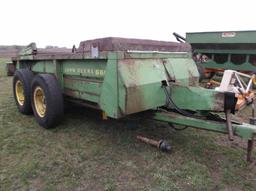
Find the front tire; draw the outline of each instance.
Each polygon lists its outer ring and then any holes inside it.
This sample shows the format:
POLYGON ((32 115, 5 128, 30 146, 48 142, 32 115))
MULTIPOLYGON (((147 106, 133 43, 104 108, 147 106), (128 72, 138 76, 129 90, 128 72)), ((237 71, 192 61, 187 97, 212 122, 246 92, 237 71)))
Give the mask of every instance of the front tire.
POLYGON ((45 128, 50 128, 54 127, 59 124, 62 118, 64 112, 63 105, 63 97, 60 86, 59 85, 55 77, 55 76, 48 74, 39 74, 34 77, 34 78, 32 82, 32 107, 36 120, 39 124, 40 125, 45 128))
POLYGON ((13 93, 15 100, 17 106, 20 113, 28 115, 32 113, 31 100, 31 82, 33 78, 33 72, 27 69, 20 69, 16 71, 13 78, 13 93))

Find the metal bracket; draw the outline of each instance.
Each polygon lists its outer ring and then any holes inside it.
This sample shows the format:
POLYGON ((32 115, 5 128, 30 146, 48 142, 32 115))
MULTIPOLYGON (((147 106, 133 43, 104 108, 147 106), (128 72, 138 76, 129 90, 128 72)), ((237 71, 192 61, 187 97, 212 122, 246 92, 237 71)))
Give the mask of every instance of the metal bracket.
POLYGON ((91 46, 91 57, 94 58, 98 58, 99 56, 99 50, 98 46, 91 46))
POLYGON ((252 153, 254 146, 254 135, 251 140, 248 140, 247 149, 247 160, 248 162, 252 162, 252 153))
POLYGON ((234 140, 234 134, 232 125, 231 116, 231 111, 232 110, 228 109, 225 111, 226 121, 226 125, 227 127, 229 140, 232 141, 234 140))

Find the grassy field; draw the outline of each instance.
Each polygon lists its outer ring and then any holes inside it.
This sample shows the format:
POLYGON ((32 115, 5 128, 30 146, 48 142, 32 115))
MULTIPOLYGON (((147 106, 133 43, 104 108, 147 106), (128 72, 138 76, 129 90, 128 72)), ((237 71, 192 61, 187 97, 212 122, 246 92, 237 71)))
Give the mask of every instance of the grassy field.
MULTIPOLYGON (((222 190, 226 191, 247 190, 256 190, 256 163, 247 164, 245 160, 246 143, 237 138, 235 142, 229 143, 225 135, 191 129, 179 132, 169 128, 165 124, 149 121, 138 121, 138 128, 132 128, 129 121, 100 120, 99 113, 92 110, 69 105, 66 109, 62 124, 57 128, 50 130, 46 130, 37 125, 33 117, 21 115, 16 109, 11 90, 11 78, 0 78, 0 190, 110 190, 222 190), (170 153, 163 153, 152 147, 135 140, 138 134, 157 139, 165 139, 172 144, 174 150, 170 153)), ((254 157, 256 162, 256 151, 254 151, 254 157)))

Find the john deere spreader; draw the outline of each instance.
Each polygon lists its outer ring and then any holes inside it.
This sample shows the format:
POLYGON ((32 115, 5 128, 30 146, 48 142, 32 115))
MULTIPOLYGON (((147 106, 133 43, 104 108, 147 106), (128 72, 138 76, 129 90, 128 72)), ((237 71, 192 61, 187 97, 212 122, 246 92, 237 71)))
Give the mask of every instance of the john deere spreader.
POLYGON ((45 128, 50 128, 55 126, 62 120, 64 99, 89 107, 101 110, 105 117, 117 119, 133 114, 144 112, 152 119, 169 123, 171 126, 180 125, 209 130, 228 134, 229 139, 233 141, 233 136, 239 136, 248 140, 248 160, 252 150, 254 137, 256 133, 256 126, 232 120, 232 114, 249 104, 253 103, 254 97, 251 87, 254 76, 242 76, 232 71, 227 72, 225 83, 217 90, 205 89, 199 86, 199 74, 190 52, 190 44, 180 43, 133 39, 111 38, 104 38, 81 42, 78 49, 73 48, 71 53, 58 52, 52 53, 39 51, 34 43, 27 47, 18 57, 13 59, 17 69, 13 81, 13 87, 14 95, 19 111, 24 114, 29 114, 33 112, 38 123, 45 128), (222 112, 225 117, 219 117, 222 112))

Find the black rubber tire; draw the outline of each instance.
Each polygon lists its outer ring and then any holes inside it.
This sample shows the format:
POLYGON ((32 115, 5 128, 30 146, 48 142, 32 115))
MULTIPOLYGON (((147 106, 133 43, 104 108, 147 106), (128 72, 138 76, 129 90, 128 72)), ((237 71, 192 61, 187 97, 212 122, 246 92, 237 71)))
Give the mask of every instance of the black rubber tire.
POLYGON ((31 97, 31 82, 33 78, 34 75, 33 72, 27 69, 18 69, 17 71, 16 69, 13 79, 13 93, 16 104, 20 113, 27 115, 32 114, 31 97), (16 83, 19 79, 23 85, 24 93, 24 104, 22 105, 21 106, 17 100, 16 89, 16 83))
POLYGON ((63 116, 64 112, 63 95, 60 87, 55 76, 48 74, 39 74, 34 77, 34 78, 32 82, 32 106, 35 118, 39 125, 40 125, 45 128, 52 128, 57 126, 60 122, 63 116), (46 103, 46 108, 45 115, 42 117, 39 116, 35 108, 34 97, 34 92, 36 87, 40 86, 44 91, 46 103))

